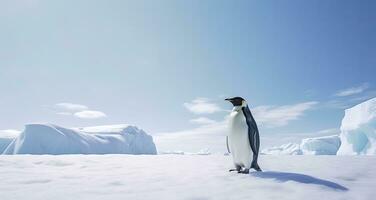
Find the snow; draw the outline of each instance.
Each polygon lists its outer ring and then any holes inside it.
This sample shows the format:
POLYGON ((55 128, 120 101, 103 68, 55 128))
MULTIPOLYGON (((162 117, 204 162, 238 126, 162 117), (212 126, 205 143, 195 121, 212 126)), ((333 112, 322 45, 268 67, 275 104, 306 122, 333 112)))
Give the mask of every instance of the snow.
POLYGON ((345 115, 342 121, 341 128, 340 138, 342 143, 336 155, 376 155, 376 97, 367 101, 345 110, 345 115))
POLYGON ((156 148, 151 136, 147 134, 142 130, 134 126, 126 125, 92 127, 73 129, 69 129, 50 124, 29 124, 25 126, 25 130, 15 139, 11 142, 3 152, 3 154, 78 154, 156 154, 156 148))
POLYGON ((374 187, 376 183, 376 172, 373 168, 376 164, 376 157, 368 156, 273 156, 260 155, 259 163, 265 172, 256 172, 246 175, 228 171, 232 166, 231 156, 215 155, 120 155, 115 155, 16 155, 12 156, 4 155, 0 156, 0 191, 2 200, 28 200, 51 199, 57 200, 70 199, 110 200, 117 199, 179 199, 201 199, 210 200, 235 199, 239 200, 248 199, 310 200, 324 198, 334 200, 346 199, 369 200, 373 199, 376 194, 374 187))
POLYGON ((182 151, 162 151, 157 153, 162 154, 172 154, 179 155, 183 155, 188 154, 186 152, 182 151))
POLYGON ((331 135, 333 136, 328 136, 309 138, 302 139, 301 143, 300 144, 292 143, 285 144, 280 146, 263 149, 262 153, 264 154, 271 155, 336 155, 336 153, 341 143, 340 139, 338 135, 331 135))

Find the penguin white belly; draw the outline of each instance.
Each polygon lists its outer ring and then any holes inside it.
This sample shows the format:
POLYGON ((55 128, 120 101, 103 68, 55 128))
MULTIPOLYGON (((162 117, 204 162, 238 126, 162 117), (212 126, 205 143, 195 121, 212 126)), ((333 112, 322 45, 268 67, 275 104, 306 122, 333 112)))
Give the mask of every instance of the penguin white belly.
POLYGON ((250 145, 248 135, 248 128, 245 117, 241 109, 238 111, 234 111, 230 114, 229 125, 230 130, 229 137, 229 146, 233 159, 233 161, 235 165, 239 165, 242 167, 248 168, 248 170, 251 166, 251 161, 253 154, 250 145))

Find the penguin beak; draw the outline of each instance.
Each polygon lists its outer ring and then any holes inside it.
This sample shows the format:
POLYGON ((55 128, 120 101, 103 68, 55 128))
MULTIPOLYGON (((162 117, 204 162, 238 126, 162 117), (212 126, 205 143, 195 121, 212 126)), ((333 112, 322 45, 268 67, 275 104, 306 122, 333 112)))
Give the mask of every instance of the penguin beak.
POLYGON ((231 101, 233 99, 231 98, 226 98, 225 101, 231 101))

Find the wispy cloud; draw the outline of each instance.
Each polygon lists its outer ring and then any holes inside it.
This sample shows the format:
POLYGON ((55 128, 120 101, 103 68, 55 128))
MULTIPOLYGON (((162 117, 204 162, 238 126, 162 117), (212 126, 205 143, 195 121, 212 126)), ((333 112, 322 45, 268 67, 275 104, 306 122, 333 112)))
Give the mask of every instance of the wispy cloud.
POLYGON ((211 124, 216 123, 216 121, 208 118, 206 117, 198 117, 200 118, 191 119, 190 122, 193 123, 203 125, 207 124, 211 124))
POLYGON ((54 109, 57 115, 70 116, 72 116, 83 119, 95 119, 107 117, 107 115, 103 112, 95 110, 90 110, 88 106, 80 104, 70 103, 69 103, 64 102, 64 103, 56 103, 54 109))
POLYGON ((335 96, 342 97, 349 96, 361 93, 370 87, 369 86, 367 83, 365 83, 361 85, 360 86, 348 88, 343 90, 337 91, 335 94, 335 96))
POLYGON ((79 111, 86 110, 89 108, 85 105, 78 104, 68 103, 58 103, 56 104, 55 104, 58 108, 66 110, 75 111, 79 111))
POLYGON ((290 121, 299 119, 306 111, 312 109, 319 102, 313 101, 309 101, 311 102, 305 102, 291 105, 277 106, 260 106, 253 108, 253 112, 257 121, 258 122, 268 127, 274 127, 283 126, 287 125, 290 121))
POLYGON ((369 90, 365 91, 361 94, 353 96, 350 97, 352 98, 344 98, 332 99, 322 104, 322 105, 330 108, 341 109, 343 110, 346 109, 350 108, 356 105, 372 98, 375 98, 376 96, 376 90, 369 90))
POLYGON ((104 113, 100 111, 90 110, 84 110, 86 111, 82 111, 74 113, 73 115, 78 118, 87 119, 94 119, 107 117, 108 116, 104 113))
POLYGON ((338 128, 330 128, 328 129, 324 129, 317 132, 317 135, 329 135, 338 134, 340 133, 340 129, 338 128))
POLYGON ((183 105, 191 112, 197 114, 209 114, 221 111, 222 109, 216 104, 212 102, 207 98, 197 98, 188 103, 184 103, 183 105))

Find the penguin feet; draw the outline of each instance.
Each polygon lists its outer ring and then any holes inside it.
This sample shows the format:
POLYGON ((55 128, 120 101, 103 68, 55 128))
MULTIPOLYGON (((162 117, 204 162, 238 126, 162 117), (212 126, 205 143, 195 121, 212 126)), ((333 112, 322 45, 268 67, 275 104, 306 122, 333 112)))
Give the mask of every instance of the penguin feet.
POLYGON ((244 168, 246 169, 238 168, 236 169, 230 169, 229 172, 236 171, 241 174, 249 174, 249 169, 244 168))
POLYGON ((245 174, 249 174, 249 169, 246 169, 238 171, 238 173, 245 174))
POLYGON ((262 172, 261 168, 258 166, 253 168, 256 169, 254 170, 261 172, 262 172))
POLYGON ((262 171, 258 164, 257 163, 253 163, 251 167, 252 168, 256 170, 257 171, 262 171))
POLYGON ((241 170, 242 171, 241 169, 230 169, 229 172, 237 171, 239 174, 241 170))
POLYGON ((235 165, 236 169, 230 169, 229 172, 236 171, 239 173, 240 170, 241 172, 242 167, 239 165, 235 165))

